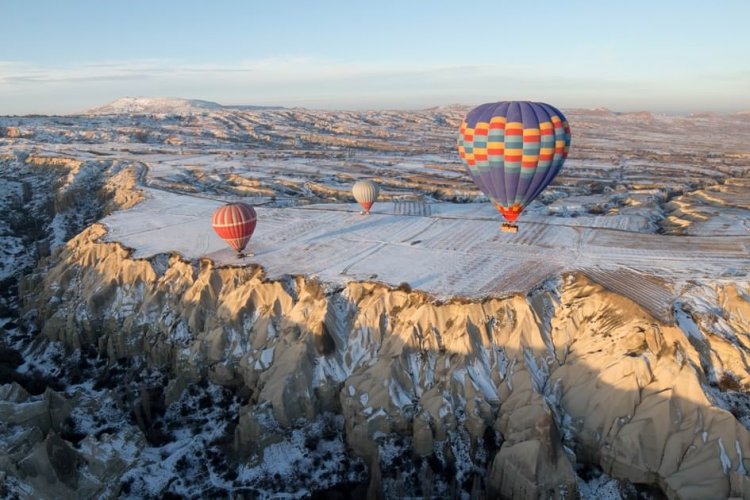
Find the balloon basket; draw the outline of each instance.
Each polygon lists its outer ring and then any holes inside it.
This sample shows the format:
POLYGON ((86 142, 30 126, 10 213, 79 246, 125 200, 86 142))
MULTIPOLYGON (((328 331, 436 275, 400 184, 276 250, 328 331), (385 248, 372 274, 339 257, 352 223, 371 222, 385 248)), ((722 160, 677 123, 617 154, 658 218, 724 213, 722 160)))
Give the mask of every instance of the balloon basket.
POLYGON ((518 231, 518 226, 510 223, 503 223, 500 228, 501 232, 510 233, 517 233, 518 231))

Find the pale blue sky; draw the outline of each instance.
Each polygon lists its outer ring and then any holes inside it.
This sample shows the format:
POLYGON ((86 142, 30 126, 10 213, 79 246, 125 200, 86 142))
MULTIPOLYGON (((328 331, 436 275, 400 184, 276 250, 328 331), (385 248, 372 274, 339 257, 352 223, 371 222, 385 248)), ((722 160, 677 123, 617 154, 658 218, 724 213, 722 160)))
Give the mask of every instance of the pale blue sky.
POLYGON ((3 2, 0 32, 0 114, 79 112, 123 96, 166 96, 204 99, 226 104, 259 104, 333 109, 401 108, 412 109, 455 103, 470 104, 509 99, 542 100, 563 108, 604 106, 616 110, 642 110, 673 112, 750 110, 750 1, 603 1, 537 0, 533 2, 488 0, 482 2, 425 0, 317 1, 101 1, 20 0, 3 2))

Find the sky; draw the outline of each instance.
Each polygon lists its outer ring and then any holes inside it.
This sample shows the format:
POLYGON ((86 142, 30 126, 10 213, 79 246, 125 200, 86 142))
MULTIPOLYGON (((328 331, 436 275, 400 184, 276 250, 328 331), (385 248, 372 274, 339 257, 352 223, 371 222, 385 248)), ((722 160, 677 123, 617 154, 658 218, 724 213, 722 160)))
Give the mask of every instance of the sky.
POLYGON ((537 100, 563 108, 608 108, 619 111, 645 110, 668 113, 708 111, 729 112, 750 110, 750 0, 547 1, 335 0, 221 1, 163 0, 93 1, 25 0, 3 2, 0 32, 0 115, 39 113, 62 114, 81 112, 125 96, 161 96, 201 99, 227 104, 298 106, 320 109, 414 109, 453 104, 471 105, 502 100, 537 100))

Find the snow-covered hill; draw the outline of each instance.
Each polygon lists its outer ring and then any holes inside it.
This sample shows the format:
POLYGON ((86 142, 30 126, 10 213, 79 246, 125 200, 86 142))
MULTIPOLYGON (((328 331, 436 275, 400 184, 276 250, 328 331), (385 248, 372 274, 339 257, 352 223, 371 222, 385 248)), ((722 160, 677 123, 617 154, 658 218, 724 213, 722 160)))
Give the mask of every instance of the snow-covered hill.
POLYGON ((220 104, 213 102, 201 100, 165 97, 122 97, 106 105, 94 108, 84 112, 88 115, 136 114, 185 114, 197 112, 204 112, 210 110, 218 110, 222 108, 220 104))

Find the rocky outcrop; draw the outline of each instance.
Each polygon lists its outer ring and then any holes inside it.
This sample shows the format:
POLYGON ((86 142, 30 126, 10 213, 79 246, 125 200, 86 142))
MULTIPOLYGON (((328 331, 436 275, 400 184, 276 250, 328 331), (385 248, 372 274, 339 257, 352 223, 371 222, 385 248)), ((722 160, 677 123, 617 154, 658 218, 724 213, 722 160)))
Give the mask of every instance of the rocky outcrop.
MULTIPOLYGON (((386 470, 392 436, 401 436, 415 457, 435 457, 452 467, 454 480, 472 490, 486 475, 486 489, 493 495, 510 498, 569 498, 576 494, 576 469, 596 465, 614 477, 658 487, 672 498, 750 496, 746 472, 750 464, 750 434, 742 422, 748 373, 744 360, 750 290, 737 286, 716 287, 714 311, 721 310, 721 322, 683 296, 677 325, 663 324, 631 301, 574 274, 552 279, 525 296, 440 303, 423 294, 373 283, 350 283, 338 289, 300 276, 269 282, 258 267, 217 268, 210 261, 186 262, 175 255, 137 261, 120 245, 100 241, 105 229, 95 224, 72 240, 49 260, 47 269, 22 283, 28 315, 34 316, 43 335, 72 349, 92 345, 113 360, 143 356, 151 365, 168 368, 173 376, 164 396, 172 402, 189 383, 204 379, 232 388, 247 397, 234 432, 234 451, 248 457, 283 439, 285 430, 325 413, 343 414, 347 443, 359 457, 386 470), (720 383, 730 366, 736 385, 720 383)), ((40 441, 51 427, 39 427, 40 441)))
POLYGON ((97 160, 82 161, 65 156, 45 156, 23 152, 11 154, 0 155, 0 184, 3 188, 3 195, 0 199, 0 296, 6 290, 9 278, 12 282, 25 271, 34 267, 38 259, 48 257, 53 249, 63 244, 67 239, 110 211, 131 207, 143 198, 142 191, 137 185, 146 171, 142 164, 128 162, 97 160))
MULTIPOLYGON (((5 445, 0 452, 0 477, 8 476, 25 484, 23 491, 35 498, 91 498, 110 495, 117 492, 116 482, 129 466, 128 456, 113 454, 114 448, 108 446, 111 436, 87 437, 74 446, 71 442, 70 416, 77 402, 49 389, 41 396, 32 396, 17 384, 0 385, 0 438, 5 445)), ((128 445, 134 449, 144 448, 144 438, 136 433, 129 432, 127 436, 128 445)))
POLYGON ((17 127, 0 127, 0 137, 3 137, 11 139, 25 138, 29 138, 33 135, 31 131, 27 130, 17 127))

